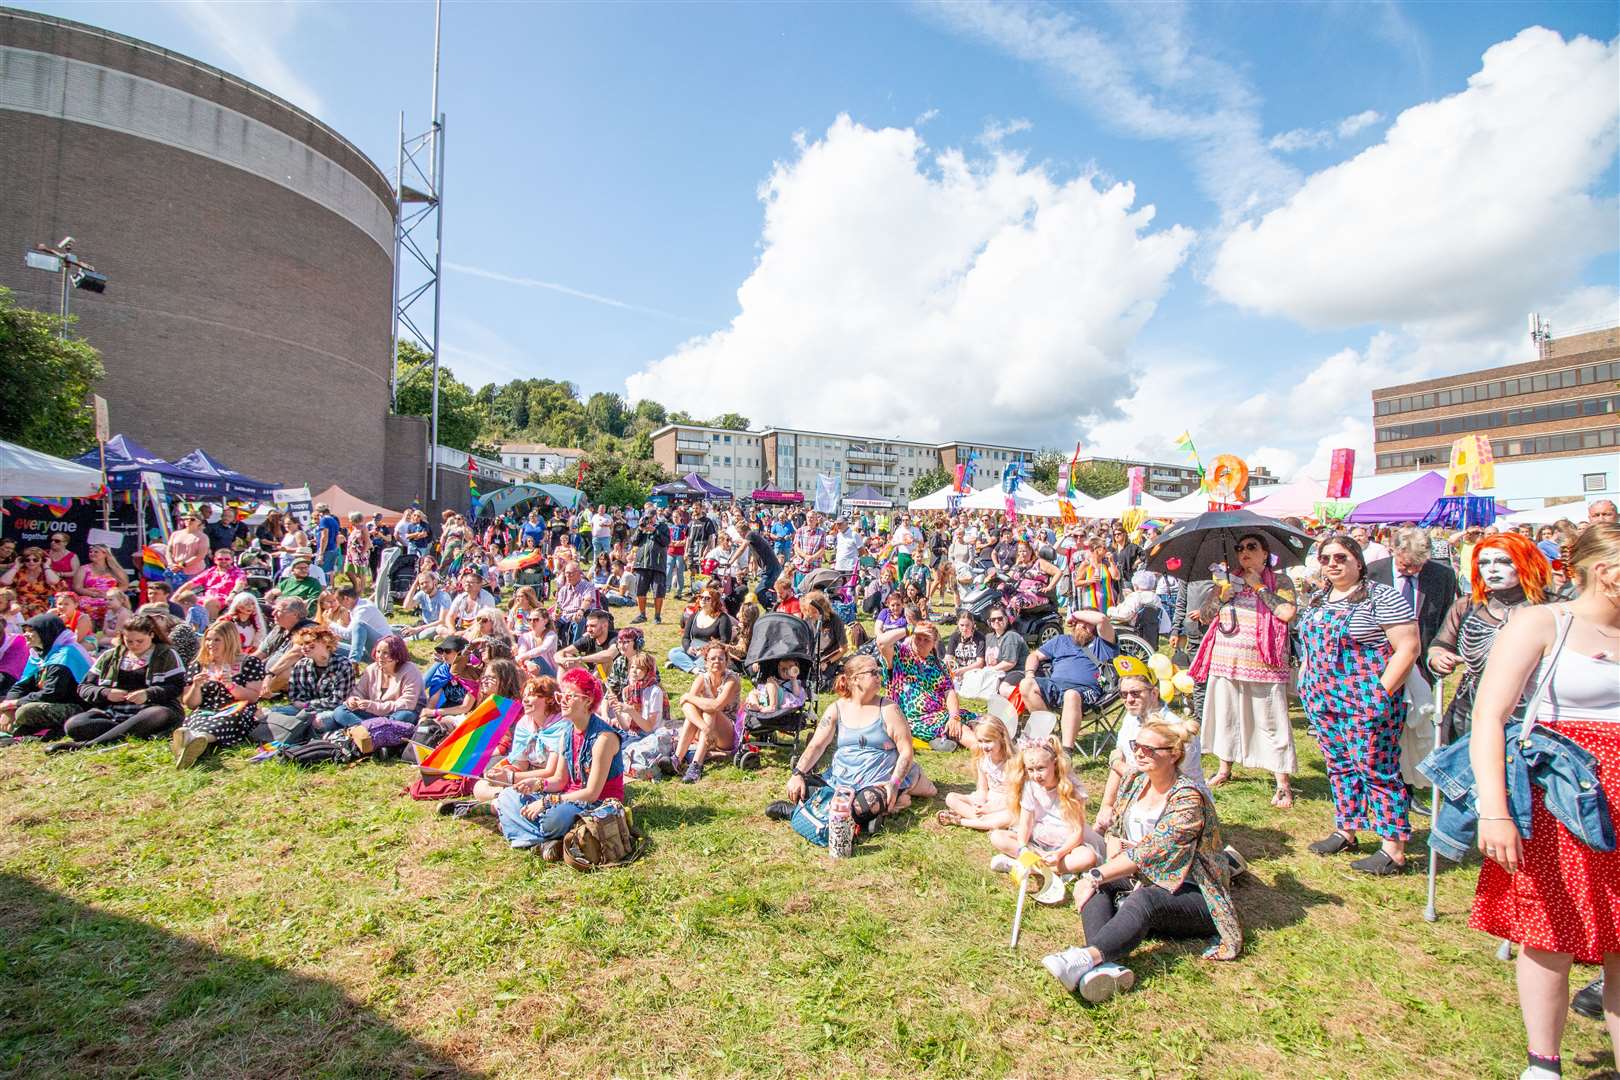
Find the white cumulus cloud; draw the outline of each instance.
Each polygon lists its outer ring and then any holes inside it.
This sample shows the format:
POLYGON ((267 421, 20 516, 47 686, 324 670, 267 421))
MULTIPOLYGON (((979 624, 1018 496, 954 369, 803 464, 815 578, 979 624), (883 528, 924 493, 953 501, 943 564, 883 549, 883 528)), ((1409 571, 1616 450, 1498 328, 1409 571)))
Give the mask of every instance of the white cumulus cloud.
POLYGON ((706 416, 734 410, 763 423, 922 438, 996 438, 1027 446, 1069 435, 1078 417, 1128 390, 1125 356, 1195 237, 1182 226, 1152 230, 1153 207, 1135 207, 1135 190, 1127 183, 1099 189, 1089 175, 1063 181, 1008 151, 975 160, 954 149, 932 153, 913 129, 869 129, 841 115, 820 140, 803 140, 795 159, 779 163, 761 189, 765 220, 759 263, 738 290, 740 311, 728 327, 690 341, 627 380, 627 394, 706 416))
POLYGON ((310 83, 298 75, 284 55, 284 41, 291 36, 300 15, 300 5, 214 0, 190 0, 175 6, 175 11, 224 57, 218 64, 319 117, 323 110, 323 101, 310 83))
POLYGON ((1581 37, 1568 41, 1552 31, 1534 26, 1486 51, 1481 67, 1461 93, 1407 109, 1396 118, 1382 142, 1341 164, 1314 174, 1279 208, 1237 226, 1223 241, 1207 278, 1212 289, 1234 304, 1321 328, 1381 323, 1412 328, 1430 335, 1464 336, 1492 326, 1506 310, 1516 316, 1570 287, 1593 258, 1616 249, 1615 201, 1594 196, 1591 190, 1613 163, 1620 112, 1620 70, 1616 45, 1581 37))

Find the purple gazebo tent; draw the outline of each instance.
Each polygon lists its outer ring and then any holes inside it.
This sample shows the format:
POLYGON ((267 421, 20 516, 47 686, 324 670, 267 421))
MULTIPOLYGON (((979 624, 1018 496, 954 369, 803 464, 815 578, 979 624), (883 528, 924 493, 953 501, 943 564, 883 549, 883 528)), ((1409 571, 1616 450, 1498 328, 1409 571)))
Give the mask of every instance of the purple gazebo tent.
MULTIPOLYGON (((1346 519, 1349 524, 1372 524, 1402 522, 1422 522, 1445 496, 1446 480, 1439 472, 1430 471, 1408 483, 1385 494, 1358 504, 1346 519)), ((1498 515, 1509 512, 1505 506, 1497 502, 1498 515)))

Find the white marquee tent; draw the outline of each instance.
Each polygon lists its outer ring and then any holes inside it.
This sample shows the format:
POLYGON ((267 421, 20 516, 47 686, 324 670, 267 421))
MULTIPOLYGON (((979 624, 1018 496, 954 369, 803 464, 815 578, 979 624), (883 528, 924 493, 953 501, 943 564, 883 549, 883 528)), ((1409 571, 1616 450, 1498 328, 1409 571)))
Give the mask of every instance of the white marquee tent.
POLYGON ((87 498, 97 495, 105 485, 101 471, 8 442, 0 440, 0 494, 5 497, 56 498, 87 498))

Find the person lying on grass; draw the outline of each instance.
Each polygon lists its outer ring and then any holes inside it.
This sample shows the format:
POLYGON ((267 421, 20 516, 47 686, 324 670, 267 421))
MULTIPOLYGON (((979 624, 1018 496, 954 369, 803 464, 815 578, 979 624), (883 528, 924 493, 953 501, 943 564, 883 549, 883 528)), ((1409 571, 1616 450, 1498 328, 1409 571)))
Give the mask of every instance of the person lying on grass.
POLYGON ((1042 964, 1067 989, 1097 1003, 1134 984, 1134 973, 1118 963, 1146 938, 1218 938, 1202 953, 1206 959, 1233 960, 1241 950, 1241 930, 1230 893, 1233 862, 1223 847, 1213 801, 1180 771, 1180 760, 1189 747, 1188 725, 1160 717, 1144 721, 1132 745, 1137 771, 1126 783, 1107 840, 1107 860, 1081 877, 1074 890, 1087 944, 1045 956, 1042 964))
POLYGON ((813 779, 815 785, 847 786, 859 793, 867 789, 880 789, 882 813, 894 813, 909 806, 913 798, 928 798, 937 790, 915 761, 910 727, 894 701, 882 696, 882 677, 877 659, 860 653, 846 661, 835 681, 836 700, 827 708, 807 746, 793 766, 793 774, 786 787, 786 801, 772 802, 765 813, 776 820, 789 820, 797 803, 804 801, 816 766, 829 746, 835 747, 831 764, 822 775, 813 779))
POLYGON ((966 794, 951 792, 946 795, 947 808, 939 812, 938 819, 942 825, 963 827, 985 832, 1010 828, 1014 822, 1014 814, 1008 799, 1006 772, 1014 753, 1009 733, 1003 722, 995 717, 985 717, 980 723, 977 733, 977 743, 973 752, 977 782, 975 791, 966 794))
POLYGON ((698 674, 691 688, 679 699, 684 722, 676 743, 674 760, 684 766, 682 782, 691 783, 701 779, 704 762, 709 755, 729 756, 735 747, 736 717, 741 695, 741 680, 729 667, 729 653, 724 642, 711 641, 703 651, 704 670, 698 674))
POLYGON ((991 861, 991 868, 1000 872, 1010 872, 1018 855, 1027 847, 1036 851, 1047 865, 1062 874, 1075 874, 1100 862, 1104 839, 1087 823, 1085 809, 1086 792, 1055 736, 1045 740, 1023 744, 1007 773, 1008 804, 1019 814, 1016 826, 991 831, 990 840, 999 853, 991 861))
POLYGON ((529 778, 499 792, 494 804, 502 833, 516 850, 539 846, 546 861, 561 861, 561 841, 578 818, 607 800, 623 801, 625 792, 620 735, 595 713, 603 694, 602 684, 583 668, 572 668, 561 677, 556 699, 571 728, 562 755, 562 777, 545 779, 529 778))

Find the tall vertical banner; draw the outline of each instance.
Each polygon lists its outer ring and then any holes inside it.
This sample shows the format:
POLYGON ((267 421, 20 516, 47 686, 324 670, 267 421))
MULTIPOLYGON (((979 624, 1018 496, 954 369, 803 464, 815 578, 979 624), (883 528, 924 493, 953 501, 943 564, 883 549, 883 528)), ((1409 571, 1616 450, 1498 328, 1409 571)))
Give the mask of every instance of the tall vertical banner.
POLYGON ((837 513, 839 499, 841 478, 818 473, 816 483, 815 509, 819 512, 829 514, 837 513))
MULTIPOLYGON (((170 510, 163 477, 158 472, 144 471, 140 474, 142 487, 152 508, 163 542, 167 543, 173 530, 170 510)), ((142 536, 141 540, 144 544, 147 538, 142 536)))
POLYGON ((1464 496, 1471 491, 1487 490, 1494 487, 1494 457, 1489 441, 1483 435, 1469 435, 1458 439, 1452 444, 1449 464, 1446 496, 1464 496))
POLYGON ((1066 469, 1060 468, 1059 489, 1067 498, 1073 499, 1077 492, 1077 486, 1082 444, 1077 441, 1073 455, 1068 464, 1066 469))
POLYGON ((1142 466, 1133 466, 1128 469, 1129 493, 1129 506, 1136 507, 1141 506, 1141 500, 1145 487, 1146 469, 1142 466))
POLYGON ((1345 499, 1350 496, 1352 487, 1355 461, 1355 450, 1350 448, 1341 448, 1332 450, 1329 480, 1326 493, 1328 499, 1345 499))
POLYGON ((954 490, 958 493, 965 491, 965 484, 966 466, 965 462, 960 462, 955 466, 954 475, 954 490))

